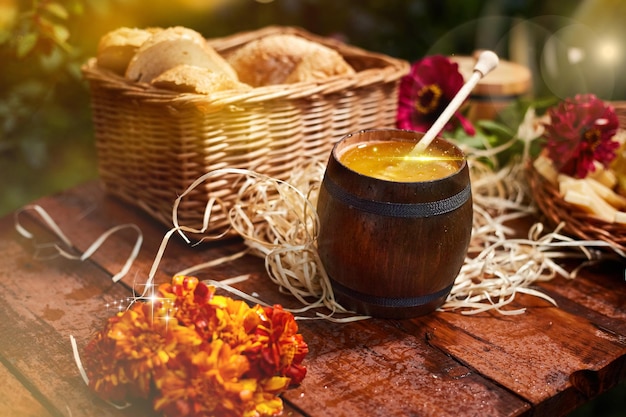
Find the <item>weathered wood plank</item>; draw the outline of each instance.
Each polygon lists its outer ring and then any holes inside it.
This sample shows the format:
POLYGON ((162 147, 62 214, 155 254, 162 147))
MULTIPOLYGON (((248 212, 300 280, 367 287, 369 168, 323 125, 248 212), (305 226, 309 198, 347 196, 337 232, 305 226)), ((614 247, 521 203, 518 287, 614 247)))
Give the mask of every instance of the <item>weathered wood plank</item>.
MULTIPOLYGON (((119 411, 97 399, 84 384, 74 363, 69 336, 73 335, 81 342, 86 342, 110 314, 104 307, 106 302, 126 296, 127 292, 121 286, 112 286, 103 276, 105 272, 88 262, 75 262, 59 259, 40 261, 33 258, 33 253, 27 249, 13 230, 12 218, 6 217, 0 220, 0 252, 4 255, 0 267, 0 354, 4 362, 10 363, 13 370, 37 392, 37 397, 46 402, 49 413, 55 416, 80 415, 117 416, 146 415, 146 411, 132 407, 124 411, 119 411)), ((25 220, 38 234, 45 236, 46 231, 25 220)))
MULTIPOLYGON (((151 269, 159 247, 168 229, 164 226, 149 218, 142 212, 115 198, 107 197, 95 183, 89 183, 84 186, 65 191, 57 195, 43 198, 38 202, 55 220, 59 226, 80 252, 84 251, 99 235, 116 226, 123 224, 134 224, 142 231, 143 243, 140 252, 131 269, 123 281, 129 288, 135 288, 139 293, 151 269)), ((203 263, 236 254, 246 249, 240 239, 230 239, 226 241, 204 242, 196 246, 188 244, 175 234, 170 238, 154 278, 156 283, 168 282, 173 275, 187 268, 203 263)), ((235 287, 242 289, 252 288, 258 297, 269 304, 279 303, 286 307, 302 307, 294 297, 280 293, 266 274, 263 260, 255 256, 247 255, 243 258, 194 273, 200 279, 222 280, 242 275, 250 275, 249 280, 235 287)), ((112 275, 120 271, 135 242, 136 234, 130 230, 126 230, 110 238, 90 259, 112 275)))
MULTIPOLYGON (((301 386, 285 393, 285 399, 295 407, 288 412, 300 416, 298 409, 308 415, 458 415, 460 405, 467 415, 562 415, 626 377, 626 316, 626 289, 619 277, 622 273, 614 265, 583 272, 574 282, 558 279, 539 286, 558 300, 559 308, 529 296, 519 298, 516 305, 529 307, 525 315, 509 317, 490 313, 470 317, 455 313, 436 313, 418 319, 403 321, 371 320, 347 324, 336 324, 323 321, 300 321, 301 330, 311 349, 307 362, 309 374, 301 386)), ((122 202, 105 196, 94 182, 39 201, 82 252, 102 232, 120 224, 131 223, 141 228, 145 241, 138 258, 124 283, 131 288, 145 279, 167 228, 122 202)), ((116 236, 92 256, 98 273, 91 272, 90 290, 80 290, 86 308, 93 311, 112 294, 129 295, 128 289, 110 283, 110 275, 119 271, 134 242, 135 235, 129 231, 116 236)), ((201 279, 220 279, 250 273, 250 279, 237 286, 245 291, 258 293, 261 299, 291 307, 299 306, 293 297, 280 293, 266 275, 262 260, 249 256, 196 274, 201 279)), ((164 282, 181 269, 237 252, 243 248, 242 242, 204 243, 193 248, 174 236, 166 250, 157 275, 157 282, 164 282)), ((47 311, 43 298, 38 298, 41 307, 29 312, 61 332, 80 325, 85 333, 98 326, 90 320, 65 322, 57 303, 49 303, 47 311)), ((89 261, 78 267, 75 262, 36 262, 40 274, 52 272, 76 286, 82 277, 64 277, 68 272, 94 268, 89 261)), ((75 298, 70 308, 81 306, 75 298)), ((22 264, 13 267, 24 269, 22 264)))
POLYGON ((429 346, 423 332, 427 329, 418 329, 414 335, 407 334, 392 321, 372 320, 347 324, 330 324, 326 322, 313 322, 303 323, 303 333, 310 346, 309 372, 301 386, 286 393, 285 397, 312 416, 427 416, 512 416, 521 415, 530 410, 529 404, 479 375, 453 358, 429 346))
MULTIPOLYGON (((308 358, 309 374, 300 388, 287 392, 284 397, 299 409, 311 415, 350 415, 357 412, 372 415, 404 415, 420 410, 428 415, 457 415, 457 409, 446 410, 448 402, 461 402, 467 410, 474 410, 477 415, 518 415, 528 410, 528 404, 473 372, 439 351, 429 347, 423 333, 412 335, 391 326, 392 322, 372 321, 343 325, 320 321, 300 321, 300 327, 312 350, 308 358), (397 391, 392 403, 383 394, 391 390, 397 391), (338 368, 338 364, 344 364, 345 368, 338 368)), ((53 217, 59 219, 59 225, 82 251, 100 233, 113 226, 130 222, 139 226, 145 235, 145 244, 133 268, 134 272, 146 276, 165 229, 123 203, 103 196, 89 183, 85 188, 70 190, 55 197, 45 198, 40 202, 53 217), (68 220, 80 217, 80 222, 68 220)), ((251 256, 198 275, 201 278, 221 278, 247 273, 253 274, 249 280, 239 286, 246 291, 258 293, 262 299, 275 303, 297 306, 293 298, 280 293, 265 275, 262 261, 251 256)), ((241 246, 236 243, 229 246, 209 244, 192 249, 178 239, 172 239, 160 268, 167 272, 159 279, 169 279, 168 275, 186 267, 233 252, 241 246)), ((117 238, 111 249, 104 249, 95 254, 93 260, 111 273, 120 266, 114 258, 120 258, 120 253, 128 253, 132 244, 128 241, 120 242, 117 238)))
POLYGON ((0 365, 0 401, 0 409, 5 417, 52 417, 43 404, 39 402, 27 388, 4 366, 0 365))
POLYGON ((626 280, 624 275, 626 267, 626 261, 604 262, 586 267, 573 280, 557 279, 539 284, 539 288, 556 300, 560 308, 581 316, 587 317, 599 326, 626 338, 626 280))
POLYGON ((417 325, 430 327, 430 342, 486 377, 495 381, 535 405, 534 415, 563 415, 595 396, 604 388, 615 385, 623 376, 623 370, 626 363, 626 346, 622 338, 599 328, 584 317, 573 315, 561 309, 549 306, 545 302, 529 296, 520 297, 518 307, 523 305, 529 307, 525 314, 517 316, 502 316, 497 313, 486 313, 469 319, 458 314, 444 313, 416 320, 417 325))
MULTIPOLYGON (((33 258, 34 250, 13 231, 13 218, 0 219, 0 250, 6 258, 0 265, 0 341, 0 355, 3 361, 10 361, 23 380, 27 381, 49 405, 52 416, 96 416, 151 416, 155 415, 146 404, 135 404, 129 408, 121 411, 99 400, 83 383, 73 359, 69 338, 70 334, 75 336, 80 347, 84 346, 92 336, 115 311, 104 307, 109 303, 131 296, 131 291, 119 284, 112 284, 109 275, 103 269, 89 261, 81 262, 62 259, 38 260, 33 258)), ((39 237, 47 241, 53 237, 26 214, 20 221, 39 237)), ((297 417, 303 415, 285 403, 285 415, 297 417)))

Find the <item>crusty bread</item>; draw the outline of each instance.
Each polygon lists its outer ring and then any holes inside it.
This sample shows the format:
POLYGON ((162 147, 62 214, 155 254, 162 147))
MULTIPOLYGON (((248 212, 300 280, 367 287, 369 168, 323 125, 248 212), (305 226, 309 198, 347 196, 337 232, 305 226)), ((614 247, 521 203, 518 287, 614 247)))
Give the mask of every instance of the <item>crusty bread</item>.
POLYGON ((230 90, 244 91, 253 88, 248 85, 240 82, 222 73, 212 71, 206 68, 182 64, 174 67, 162 73, 152 80, 152 83, 155 87, 162 88, 184 93, 210 94, 214 92, 230 90))
POLYGON ((107 33, 100 39, 97 50, 97 63, 99 67, 108 69, 120 75, 124 75, 130 61, 142 44, 150 38, 155 33, 160 30, 159 28, 147 29, 121 27, 107 33))
POLYGON ((129 63, 125 76, 131 80, 148 83, 164 72, 176 66, 183 64, 209 69, 214 72, 221 73, 237 81, 237 75, 231 66, 211 47, 207 43, 203 36, 194 30, 182 27, 171 27, 156 33, 143 43, 129 63))
POLYGON ((237 73, 239 80, 254 87, 302 82, 326 78, 330 76, 352 74, 354 70, 337 51, 320 44, 295 35, 278 34, 264 37, 250 42, 234 51, 226 57, 227 62, 234 68, 237 73))

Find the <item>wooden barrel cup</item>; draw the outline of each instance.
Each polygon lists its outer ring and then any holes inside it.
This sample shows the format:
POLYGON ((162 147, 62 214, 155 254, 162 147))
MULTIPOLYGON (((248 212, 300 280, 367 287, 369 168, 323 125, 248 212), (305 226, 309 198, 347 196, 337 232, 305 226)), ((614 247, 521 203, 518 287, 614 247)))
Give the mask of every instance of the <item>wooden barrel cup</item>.
POLYGON ((409 318, 432 312, 444 302, 464 261, 471 236, 473 210, 468 166, 462 151, 452 143, 437 137, 431 145, 458 157, 458 170, 443 178, 417 182, 398 182, 378 179, 361 174, 345 166, 340 160, 345 150, 365 142, 406 141, 417 143, 423 134, 412 131, 385 129, 363 131, 346 136, 335 145, 330 156, 320 191, 317 206, 320 223, 318 242, 319 255, 331 282, 336 300, 343 306, 358 313, 385 318, 409 318))

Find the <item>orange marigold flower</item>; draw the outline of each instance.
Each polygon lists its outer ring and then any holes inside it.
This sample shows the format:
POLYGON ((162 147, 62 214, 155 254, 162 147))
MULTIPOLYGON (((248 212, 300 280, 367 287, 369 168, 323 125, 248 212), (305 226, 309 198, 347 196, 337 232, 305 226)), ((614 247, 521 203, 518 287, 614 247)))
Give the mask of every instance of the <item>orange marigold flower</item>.
POLYGON ((153 373, 165 365, 177 352, 180 346, 198 346, 202 341, 195 332, 183 326, 179 326, 175 319, 169 321, 153 320, 150 304, 136 303, 126 311, 119 313, 108 321, 107 325, 86 348, 86 368, 91 387, 105 399, 121 401, 128 396, 143 398, 149 398, 153 373))
POLYGON ((196 278, 183 276, 175 276, 172 281, 172 285, 166 284, 159 286, 159 299, 168 300, 171 305, 172 314, 179 322, 182 325, 193 328, 204 340, 211 340, 215 331, 218 326, 217 307, 210 303, 216 289, 196 280, 196 278))
POLYGON ((106 337, 105 332, 102 331, 97 334, 85 348, 84 364, 89 382, 89 387, 97 393, 102 399, 113 401, 121 401, 125 400, 130 383, 124 372, 124 369, 118 366, 118 362, 115 358, 115 341, 106 337))
POLYGON ((298 332, 298 326, 292 314, 286 311, 279 304, 272 307, 255 307, 260 317, 262 317, 262 322, 254 329, 257 342, 253 349, 245 352, 252 364, 250 374, 257 378, 262 378, 269 375, 286 376, 291 379, 291 385, 299 384, 306 375, 306 368, 300 364, 308 352, 308 347, 298 332))
POLYGON ((215 288, 205 284, 192 277, 175 276, 170 283, 159 286, 156 297, 148 297, 147 302, 136 302, 127 310, 109 319, 104 329, 95 336, 85 349, 85 365, 90 387, 105 400, 122 401, 134 398, 152 399, 155 410, 172 417, 242 416, 247 417, 273 416, 282 413, 282 401, 278 396, 290 386, 301 382, 307 371, 301 364, 308 350, 292 315, 277 305, 273 307, 249 306, 244 302, 215 294, 215 288))
POLYGON ((164 412, 165 416, 179 417, 192 416, 242 416, 257 408, 252 397, 257 388, 256 380, 241 378, 250 366, 246 358, 233 352, 229 345, 218 339, 204 345, 202 349, 192 354, 179 356, 174 362, 160 373, 155 380, 155 384, 159 392, 154 403, 155 410, 164 412))
POLYGON ((228 343, 233 348, 237 347, 241 351, 249 349, 253 345, 255 341, 253 333, 256 328, 261 322, 261 320, 253 309, 244 302, 227 297, 215 296, 211 302, 220 307, 218 311, 218 327, 216 330, 216 336, 228 343))

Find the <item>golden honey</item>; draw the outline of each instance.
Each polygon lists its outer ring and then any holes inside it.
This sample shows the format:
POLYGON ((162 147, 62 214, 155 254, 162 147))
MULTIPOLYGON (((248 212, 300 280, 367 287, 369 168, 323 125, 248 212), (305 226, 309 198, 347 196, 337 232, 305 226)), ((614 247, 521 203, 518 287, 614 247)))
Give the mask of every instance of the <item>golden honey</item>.
POLYGON ((403 141, 387 141, 385 142, 365 142, 346 149, 339 157, 340 162, 350 169, 366 176, 394 182, 415 182, 430 181, 447 177, 460 169, 464 159, 458 155, 450 154, 432 145, 422 153, 414 156, 409 154, 416 143, 403 141))

